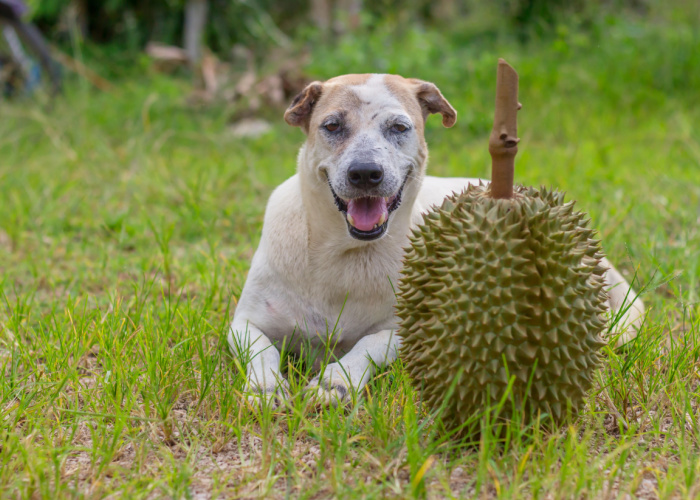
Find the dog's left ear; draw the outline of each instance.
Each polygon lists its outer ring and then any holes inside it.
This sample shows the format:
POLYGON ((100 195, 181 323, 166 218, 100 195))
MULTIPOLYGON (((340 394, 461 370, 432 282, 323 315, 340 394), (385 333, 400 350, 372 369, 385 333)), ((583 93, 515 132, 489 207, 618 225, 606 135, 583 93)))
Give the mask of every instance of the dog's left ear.
POLYGON ((440 113, 442 116, 442 122, 445 127, 452 127, 456 122, 457 112, 444 97, 436 85, 432 83, 419 80, 412 80, 416 86, 416 96, 422 109, 424 121, 429 114, 440 113))
POLYGON ((315 104, 322 93, 322 82, 316 81, 306 86, 294 99, 284 114, 284 118, 287 123, 293 126, 300 126, 307 134, 311 115, 315 104))

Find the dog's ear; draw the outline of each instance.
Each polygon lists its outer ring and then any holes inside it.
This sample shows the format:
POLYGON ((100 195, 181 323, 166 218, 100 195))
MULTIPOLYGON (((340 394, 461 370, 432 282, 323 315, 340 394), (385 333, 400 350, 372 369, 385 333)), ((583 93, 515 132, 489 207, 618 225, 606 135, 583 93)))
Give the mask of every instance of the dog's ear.
POLYGON ((456 122, 457 112, 444 97, 436 85, 432 83, 419 80, 412 80, 416 87, 416 96, 423 112, 424 120, 429 114, 440 113, 442 116, 442 122, 444 127, 452 127, 456 122))
POLYGON ((306 86, 294 99, 284 114, 284 118, 287 123, 293 126, 300 126, 304 131, 308 133, 308 128, 310 119, 314 106, 322 92, 322 82, 316 81, 306 86))

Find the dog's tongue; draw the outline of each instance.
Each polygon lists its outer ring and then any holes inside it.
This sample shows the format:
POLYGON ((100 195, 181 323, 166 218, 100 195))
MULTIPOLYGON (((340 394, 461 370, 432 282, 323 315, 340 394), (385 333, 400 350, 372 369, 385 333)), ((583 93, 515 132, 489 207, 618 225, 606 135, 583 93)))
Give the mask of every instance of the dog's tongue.
POLYGON ((356 228, 362 231, 369 231, 373 229, 375 225, 384 223, 388 215, 388 207, 385 199, 380 197, 366 197, 350 200, 347 205, 347 213, 351 224, 356 228))

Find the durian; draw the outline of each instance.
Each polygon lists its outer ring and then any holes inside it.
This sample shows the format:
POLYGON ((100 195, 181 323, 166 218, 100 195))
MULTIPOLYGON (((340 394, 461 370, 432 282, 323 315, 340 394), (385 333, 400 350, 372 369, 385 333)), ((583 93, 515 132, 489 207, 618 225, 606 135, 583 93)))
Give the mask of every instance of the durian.
MULTIPOLYGON (((599 364, 606 309, 601 247, 586 215, 564 201, 563 192, 513 185, 514 158, 517 151, 516 111, 521 108, 517 97, 517 74, 502 58, 498 64, 496 112, 489 148, 492 158, 492 184, 473 186, 444 200, 441 206, 431 210, 411 236, 397 293, 397 314, 400 319, 401 357, 427 408, 436 410, 444 404, 442 420, 449 429, 458 427, 502 398, 512 378, 511 401, 531 415, 547 413, 556 422, 579 409, 591 384, 594 371, 599 364), (444 401, 453 383, 455 387, 448 401, 444 401)), ((512 403, 504 405, 501 417, 509 417, 512 403)))

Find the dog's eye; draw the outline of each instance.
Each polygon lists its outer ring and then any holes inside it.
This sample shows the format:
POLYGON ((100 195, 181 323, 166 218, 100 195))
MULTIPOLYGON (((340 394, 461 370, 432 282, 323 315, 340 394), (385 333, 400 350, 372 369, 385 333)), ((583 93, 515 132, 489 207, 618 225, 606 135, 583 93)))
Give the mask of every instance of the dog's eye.
POLYGON ((340 127, 340 124, 338 123, 332 122, 330 123, 329 123, 324 126, 326 130, 330 131, 328 132, 333 132, 337 131, 340 127))
POLYGON ((393 125, 393 129, 398 132, 404 132, 409 128, 405 126, 405 125, 397 123, 398 124, 393 125))

